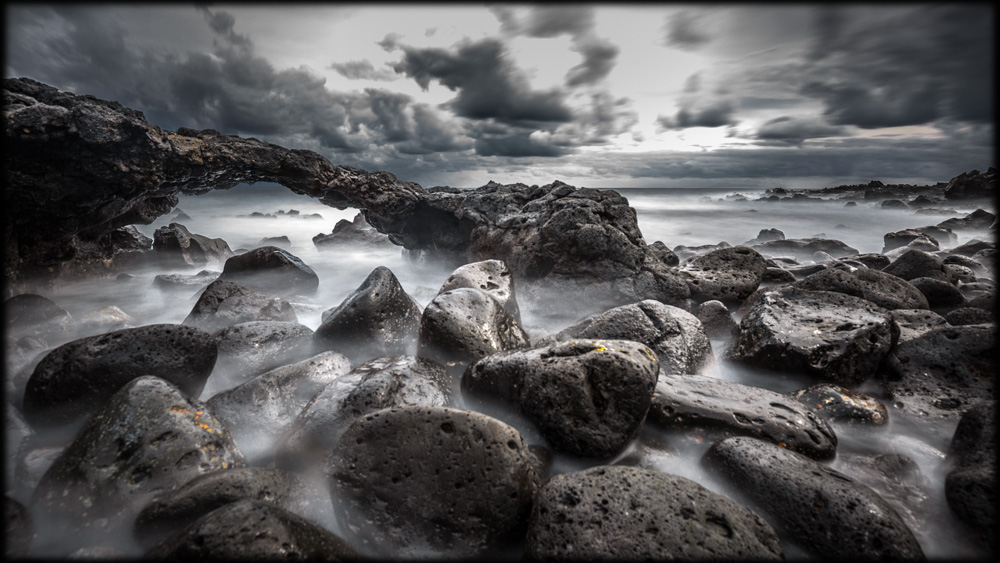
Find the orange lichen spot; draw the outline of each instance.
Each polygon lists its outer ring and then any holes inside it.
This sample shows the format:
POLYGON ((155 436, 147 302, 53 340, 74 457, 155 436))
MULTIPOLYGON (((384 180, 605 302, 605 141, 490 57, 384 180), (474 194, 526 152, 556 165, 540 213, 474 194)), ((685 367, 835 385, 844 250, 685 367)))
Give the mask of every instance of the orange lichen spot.
POLYGON ((783 448, 787 447, 785 443, 783 442, 778 442, 778 444, 776 444, 783 448))
POLYGON ((599 347, 594 348, 593 352, 594 351, 596 352, 603 351, 607 350, 607 348, 603 346, 599 346, 599 347))
POLYGON ((180 407, 179 407, 173 406, 175 407, 170 407, 170 410, 174 412, 180 412, 188 414, 190 414, 190 410, 180 407))

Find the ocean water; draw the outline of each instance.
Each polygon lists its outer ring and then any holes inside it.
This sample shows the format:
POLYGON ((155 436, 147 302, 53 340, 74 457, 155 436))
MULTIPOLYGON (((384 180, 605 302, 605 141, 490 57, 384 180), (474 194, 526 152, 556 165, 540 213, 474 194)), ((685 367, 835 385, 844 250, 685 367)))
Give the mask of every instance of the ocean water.
MULTIPOLYGON (((179 221, 193 233, 226 240, 232 250, 255 248, 263 238, 286 236, 292 241, 289 250, 316 271, 321 281, 316 295, 291 298, 300 323, 314 329, 319 326, 322 312, 340 304, 378 266, 388 267, 420 305, 427 305, 451 271, 437 265, 413 263, 395 249, 318 250, 311 240, 317 234, 330 233, 339 219, 352 220, 357 210, 337 210, 273 184, 242 185, 197 196, 180 196, 177 209, 138 229, 149 237, 181 211, 191 218, 179 221), (271 218, 249 217, 253 212, 275 215, 271 218), (322 215, 321 219, 304 218, 313 214, 322 215)), ((857 207, 846 208, 843 200, 800 202, 739 201, 728 196, 738 192, 751 201, 762 195, 760 190, 702 189, 646 189, 618 189, 636 210, 639 226, 647 243, 662 241, 670 248, 727 242, 735 246, 756 237, 761 229, 778 228, 787 238, 826 237, 840 240, 864 253, 882 251, 884 233, 937 223, 949 216, 915 215, 913 210, 880 209, 875 203, 858 200, 857 207)), ((926 506, 933 519, 910 524, 928 557, 961 558, 978 556, 951 515, 944 498, 943 480, 951 466, 944 456, 954 427, 937 427, 931 432, 907 420, 893 420, 888 426, 872 430, 836 424, 840 455, 829 465, 849 475, 865 477, 851 461, 853 455, 868 452, 905 454, 914 460, 928 480, 926 506)), ((79 319, 104 306, 117 305, 134 319, 134 325, 183 322, 196 301, 199 292, 165 294, 153 286, 153 276, 163 273, 193 274, 203 269, 222 271, 222 263, 199 267, 166 270, 149 267, 131 271, 137 277, 127 282, 92 282, 69 285, 54 292, 39 291, 79 319)), ((657 469, 694 479, 710 489, 736 498, 739 494, 705 473, 698 461, 711 443, 680 433, 658 433, 673 449, 653 458, 657 469)), ((783 392, 793 391, 816 382, 806 377, 753 371, 720 360, 709 370, 708 375, 783 392)), ((522 314, 533 335, 559 331, 566 325, 551 326, 522 306, 522 314)), ((582 469, 580 462, 555 455, 554 472, 582 469)), ((984 232, 958 232, 958 244, 988 235, 984 232)), ((948 204, 962 217, 976 206, 948 204)), ((787 556, 806 556, 794 546, 786 543, 787 556)), ((721 343, 715 342, 715 356, 721 358, 721 343)), ((24 499, 27 492, 19 491, 14 498, 24 499)))

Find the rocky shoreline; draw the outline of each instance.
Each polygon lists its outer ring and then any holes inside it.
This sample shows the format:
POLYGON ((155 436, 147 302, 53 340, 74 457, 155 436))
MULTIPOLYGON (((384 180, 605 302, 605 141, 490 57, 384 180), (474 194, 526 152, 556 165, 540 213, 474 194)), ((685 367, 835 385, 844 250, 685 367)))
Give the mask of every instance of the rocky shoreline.
POLYGON ((918 209, 946 209, 950 202, 982 203, 976 212, 884 235, 883 252, 864 254, 834 238, 787 239, 778 229, 763 229, 754 240, 693 248, 645 242, 629 200, 617 193, 555 183, 543 186, 489 184, 474 190, 420 187, 391 176, 334 166, 318 155, 209 131, 163 131, 129 108, 21 79, 4 80, 8 171, 5 283, 8 557, 217 557, 597 559, 838 557, 923 559, 928 528, 940 527, 968 546, 962 556, 989 557, 995 550, 995 216, 991 210, 997 171, 970 172, 934 186, 856 185, 813 191, 770 189, 758 202, 836 199, 918 209), (295 305, 324 282, 306 262, 278 245, 236 250, 173 222, 148 239, 133 228, 175 210, 177 193, 199 193, 254 181, 273 181, 339 208, 358 207, 360 216, 315 239, 317 247, 399 245, 415 259, 437 260, 452 269, 423 307, 387 268, 379 267, 339 304, 329 303, 315 331, 299 323, 295 305), (108 304, 100 316, 79 320, 41 292, 72 279, 128 276, 129 269, 148 264, 206 271, 156 276, 163 291, 198 291, 179 324, 147 324, 108 304), (887 432, 899 424, 914 425, 941 446, 943 484, 935 485, 906 453, 845 448, 839 436, 887 432), (726 363, 813 383, 782 393, 709 375, 726 363), (706 444, 699 461, 719 484, 712 487, 659 469, 688 440, 706 444), (522 317, 560 307, 573 302, 575 319, 551 334, 529 334, 522 317), (965 229, 992 235, 958 245, 954 233, 965 229), (935 514, 932 498, 946 498, 948 515, 935 514), (831 467, 832 459, 852 467, 851 475, 831 467))

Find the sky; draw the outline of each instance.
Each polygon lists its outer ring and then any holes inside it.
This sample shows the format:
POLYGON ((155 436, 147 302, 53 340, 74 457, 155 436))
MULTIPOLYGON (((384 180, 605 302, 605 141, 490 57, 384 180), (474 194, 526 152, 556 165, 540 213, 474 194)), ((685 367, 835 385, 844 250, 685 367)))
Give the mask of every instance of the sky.
POLYGON ((546 184, 556 180, 587 187, 811 188, 870 181, 928 184, 994 165, 994 10, 990 3, 880 4, 350 4, 7 4, 5 77, 29 77, 67 91, 113 100, 142 111, 150 122, 164 128, 208 128, 317 152, 336 164, 386 171, 424 186, 478 187, 488 182, 546 184))

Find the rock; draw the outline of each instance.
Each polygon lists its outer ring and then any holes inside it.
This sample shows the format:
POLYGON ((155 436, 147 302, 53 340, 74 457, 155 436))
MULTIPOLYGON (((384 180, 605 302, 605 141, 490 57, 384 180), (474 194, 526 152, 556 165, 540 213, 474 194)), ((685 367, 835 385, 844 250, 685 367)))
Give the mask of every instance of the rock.
POLYGON ((961 218, 952 218, 941 222, 936 226, 947 228, 954 230, 986 230, 997 220, 994 214, 982 209, 978 209, 961 218))
MULTIPOLYGON (((680 262, 687 262, 691 257, 707 254, 710 252, 727 248, 731 248, 733 246, 724 241, 717 244, 708 244, 696 246, 692 246, 678 245, 673 248, 673 252, 678 255, 680 262)), ((685 234, 691 234, 690 232, 685 234)))
POLYGON ((376 556, 411 557, 467 557, 484 556, 522 536, 539 482, 527 446, 518 431, 486 415, 448 408, 411 406, 377 411, 360 418, 346 430, 335 449, 330 450, 327 466, 335 514, 345 532, 356 538, 351 543, 376 556))
POLYGON ((165 540, 145 555, 146 559, 199 560, 288 559, 358 560, 361 556, 341 538, 323 528, 272 503, 255 500, 244 500, 222 506, 203 516, 176 535, 165 540))
POLYGON ((176 223, 171 223, 167 226, 161 227, 154 232, 153 243, 152 247, 162 264, 176 267, 193 266, 201 266, 206 264, 226 261, 233 253, 227 243, 221 238, 212 239, 198 234, 193 234, 183 225, 176 223))
POLYGON ((992 166, 986 173, 981 173, 977 170, 961 174, 950 181, 945 190, 944 197, 949 200, 960 200, 986 198, 991 198, 995 195, 996 171, 992 166))
POLYGON ((753 303, 741 322, 740 336, 728 353, 729 358, 768 369, 814 374, 824 380, 845 385, 854 385, 870 378, 891 347, 891 333, 888 311, 860 298, 833 292, 805 290, 790 287, 766 292, 753 303))
POLYGON ((520 325, 521 319, 513 280, 507 266, 501 260, 486 260, 461 266, 452 273, 439 290, 438 294, 463 287, 479 289, 495 299, 501 304, 506 312, 520 325))
POLYGON ((820 251, 825 252, 836 258, 860 254, 857 250, 835 239, 815 238, 805 238, 803 239, 788 239, 768 241, 754 246, 754 249, 764 255, 790 255, 798 259, 810 259, 813 253, 820 251))
POLYGON ((516 406, 538 429, 554 450, 591 458, 607 458, 621 452, 638 433, 649 409, 659 363, 649 348, 637 342, 622 340, 598 340, 578 339, 539 348, 492 354, 471 365, 462 377, 461 388, 466 404, 492 410, 496 404, 516 406))
POLYGON ((974 405, 962 416, 953 436, 948 454, 949 458, 954 460, 955 466, 947 475, 945 481, 945 493, 949 507, 958 518, 976 532, 981 543, 988 544, 992 552, 997 544, 994 533, 996 521, 996 454, 995 405, 991 399, 974 405))
POLYGON ((886 359, 888 373, 883 383, 891 398, 893 407, 908 416, 928 425, 933 430, 943 422, 956 420, 968 406, 980 400, 992 399, 994 390, 993 376, 997 367, 994 357, 996 325, 969 325, 956 327, 944 326, 933 329, 914 339, 898 344, 886 359))
POLYGON ((291 248, 291 242, 288 236, 279 236, 275 237, 265 237, 255 246, 259 247, 272 246, 287 250, 291 248))
POLYGON ((562 474, 548 480, 541 488, 531 515, 525 546, 525 557, 530 560, 562 560, 739 559, 783 559, 783 553, 776 534, 766 521, 748 508, 683 477, 638 468, 619 466, 598 466, 582 471, 562 474))
POLYGON ((882 250, 883 254, 893 249, 909 245, 916 241, 921 241, 927 246, 933 247, 935 250, 939 248, 939 242, 934 238, 917 229, 905 229, 905 230, 888 233, 884 235, 884 246, 882 250))
POLYGON ((361 363, 380 356, 412 354, 416 348, 416 341, 421 321, 421 308, 413 298, 405 292, 397 279, 389 269, 379 266, 372 271, 362 284, 324 318, 322 323, 316 330, 313 339, 317 350, 335 350, 344 354, 354 363, 361 363))
POLYGON ((366 221, 363 213, 359 212, 352 221, 342 220, 338 221, 331 234, 317 234, 312 240, 317 249, 322 250, 333 249, 347 246, 392 249, 398 248, 387 235, 379 232, 366 221))
POLYGON ((158 289, 166 291, 177 290, 186 290, 193 289, 202 290, 218 278, 221 272, 209 270, 203 270, 194 275, 184 274, 159 274, 154 277, 153 285, 158 289))
POLYGON ((65 449, 65 445, 46 447, 38 447, 26 452, 22 451, 23 456, 17 462, 12 483, 16 484, 17 490, 24 491, 29 493, 35 489, 44 475, 59 457, 65 449))
POLYGON ((117 330, 127 328, 134 328, 135 320, 120 308, 112 305, 99 308, 88 313, 82 316, 80 320, 82 330, 89 333, 100 332, 106 332, 110 330, 117 330))
POLYGON ((905 280, 911 280, 921 277, 933 278, 953 283, 957 280, 954 273, 948 270, 938 256, 919 250, 910 250, 900 256, 881 271, 897 276, 905 280))
POLYGON ((985 241, 978 239, 972 239, 956 247, 948 249, 948 253, 970 257, 982 250, 989 249, 995 249, 995 242, 989 241, 985 241))
POLYGON ((853 391, 837 385, 821 383, 794 392, 789 395, 827 421, 873 425, 882 425, 888 421, 888 413, 884 404, 876 398, 853 391))
POLYGON ((677 266, 680 261, 679 257, 672 251, 661 241, 656 241, 648 245, 648 248, 651 253, 664 264, 670 267, 677 266))
POLYGON ((700 304, 691 311, 701 323, 707 336, 711 339, 730 340, 736 338, 739 333, 739 326, 735 321, 727 308, 721 301, 711 300, 700 304))
MULTIPOLYGON (((777 267, 767 267, 762 278, 762 285, 766 284, 771 285, 791 283, 797 279, 793 273, 783 268, 777 267)), ((821 267, 820 270, 825 269, 825 267, 821 267)))
POLYGON ((216 343, 208 333, 192 327, 170 324, 161 324, 123 330, 76 340, 54 349, 39 362, 27 383, 23 400, 25 417, 33 426, 40 427, 68 424, 97 410, 124 385, 141 376, 150 375, 161 377, 180 388, 183 393, 195 398, 199 395, 215 363, 218 351, 216 343))
POLYGON ((899 334, 896 345, 918 337, 935 328, 944 326, 948 324, 947 320, 938 313, 925 309, 896 309, 889 312, 893 332, 899 334))
POLYGON ((849 201, 845 203, 844 207, 855 207, 857 206, 857 202, 853 201, 849 201))
POLYGON ((641 343, 652 349, 660 363, 660 368, 668 373, 677 373, 681 374, 698 373, 714 361, 709 338, 697 317, 682 309, 651 300, 617 307, 601 313, 589 316, 555 334, 540 340, 538 346, 548 346, 560 341, 579 339, 629 340, 641 343))
POLYGON ((967 268, 977 276, 981 275, 988 274, 987 268, 980 262, 970 257, 959 254, 954 254, 944 257, 942 261, 945 265, 959 265, 967 268))
POLYGON ((888 199, 882 201, 879 206, 880 208, 897 209, 905 209, 909 207, 906 202, 896 199, 888 199))
POLYGON ((5 338, 5 363, 7 376, 4 380, 4 388, 8 401, 21 406, 23 397, 24 389, 31 374, 36 366, 46 354, 49 349, 48 343, 41 339, 30 336, 25 336, 14 340, 9 337, 5 338))
POLYGON ((30 554, 35 535, 33 520, 27 508, 19 502, 8 495, 5 499, 5 548, 4 552, 7 559, 18 559, 25 558, 30 554))
POLYGON ((16 406, 9 402, 5 402, 4 408, 5 412, 5 469, 5 487, 6 491, 15 490, 18 479, 15 478, 16 471, 15 467, 28 450, 35 433, 16 406))
POLYGON ((911 285, 915 287, 927 298, 928 308, 936 312, 945 313, 951 310, 965 306, 966 302, 965 297, 959 289, 953 284, 938 278, 928 277, 918 277, 908 280, 911 285))
POLYGON ((138 514, 133 529, 135 538, 144 548, 149 549, 174 534, 186 528, 202 516, 229 504, 249 500, 271 504, 306 519, 314 519, 329 502, 321 492, 316 490, 299 475, 280 469, 256 467, 245 467, 209 473, 195 477, 179 488, 155 499, 138 514))
POLYGON ((784 240, 785 236, 783 232, 774 228, 769 229, 761 229, 756 238, 747 241, 741 245, 749 247, 751 246, 774 240, 784 240))
POLYGON ((995 279, 996 249, 984 249, 975 253, 972 257, 975 260, 981 263, 986 268, 988 273, 985 277, 992 279, 995 279))
POLYGON ((417 354, 447 366, 457 366, 456 370, 461 370, 467 365, 481 358, 502 351, 526 347, 529 343, 528 337, 517 321, 509 315, 500 303, 483 291, 472 288, 460 288, 439 293, 423 311, 420 322, 417 354))
POLYGON ((767 390, 705 376, 685 375, 671 375, 660 371, 649 415, 649 421, 666 428, 688 428, 709 429, 724 435, 737 435, 750 436, 771 442, 818 460, 832 459, 836 453, 837 438, 834 432, 823 419, 786 396, 767 390))
POLYGON ((979 308, 991 311, 995 309, 995 298, 996 286, 992 283, 987 283, 993 280, 985 280, 964 284, 959 287, 959 291, 964 295, 967 307, 979 308))
POLYGON ((736 486, 775 523, 778 533, 814 555, 838 559, 863 558, 922 559, 923 553, 915 537, 894 509, 873 490, 849 477, 798 453, 753 438, 733 437, 715 443, 707 452, 704 459, 709 468, 736 486))
POLYGON ((253 321, 274 321, 297 322, 297 317, 291 305, 284 299, 263 294, 244 286, 220 279, 212 283, 203 291, 191 312, 184 320, 183 324, 214 332, 231 325, 253 321))
POLYGON ((289 295, 310 295, 315 293, 319 283, 319 279, 315 272, 300 259, 286 250, 273 246, 265 246, 253 249, 243 254, 229 258, 226 262, 219 279, 236 283, 261 292, 284 296, 289 295))
POLYGON ((828 268, 807 276, 791 285, 802 289, 816 291, 829 291, 859 297, 886 309, 925 309, 929 306, 926 298, 920 290, 905 280, 885 272, 869 269, 858 269, 852 272, 834 268, 828 268))
POLYGON ((922 194, 917 196, 909 202, 909 206, 914 208, 925 207, 929 205, 933 205, 939 202, 922 194))
POLYGON ((890 264, 891 260, 882 254, 878 253, 867 253, 865 254, 860 254, 855 256, 851 256, 851 259, 863 263, 869 268, 875 270, 881 270, 890 264))
POLYGON ((276 321, 249 321, 228 326, 213 334, 218 348, 218 359, 202 394, 207 398, 246 382, 265 372, 310 357, 313 351, 313 330, 296 322, 276 321))
POLYGON ((699 302, 714 300, 733 303, 737 303, 745 299, 759 286, 767 266, 763 257, 754 250, 746 247, 733 247, 713 251, 707 254, 695 257, 681 266, 679 270, 688 284, 692 300, 699 302))
POLYGON ((951 326, 959 326, 975 324, 992 323, 996 323, 996 317, 992 310, 972 307, 961 307, 950 310, 944 317, 951 326))
POLYGON ((86 540, 112 536, 124 526, 130 525, 136 513, 151 498, 177 488, 197 475, 245 465, 243 456, 234 445, 227 429, 199 402, 188 397, 174 385, 158 377, 144 376, 133 380, 121 388, 87 422, 73 441, 45 474, 33 494, 33 506, 51 524, 46 533, 58 535, 62 549, 70 550, 88 544, 86 540))
POLYGON ((945 263, 945 268, 954 273, 955 277, 959 283, 972 283, 976 281, 976 275, 970 268, 957 264, 945 263))
POLYGON ((211 397, 206 403, 215 414, 231 431, 234 440, 248 459, 254 461, 267 458, 273 454, 278 442, 310 401, 329 383, 347 374, 351 369, 351 364, 345 356, 335 352, 325 352, 304 360, 272 369, 234 388, 211 397))
POLYGON ((19 338, 23 336, 31 336, 45 339, 54 337, 59 338, 66 333, 72 320, 72 315, 67 311, 49 299, 37 294, 20 294, 7 299, 3 305, 6 331, 10 335, 19 338))
POLYGON ((834 261, 835 259, 833 256, 823 251, 818 251, 812 254, 812 260, 817 263, 821 263, 834 261))

